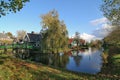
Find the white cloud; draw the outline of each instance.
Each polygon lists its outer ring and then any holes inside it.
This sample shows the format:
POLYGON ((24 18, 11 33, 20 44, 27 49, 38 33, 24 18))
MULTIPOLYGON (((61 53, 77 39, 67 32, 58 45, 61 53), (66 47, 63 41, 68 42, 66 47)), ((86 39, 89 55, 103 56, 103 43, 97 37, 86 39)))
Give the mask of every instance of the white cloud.
POLYGON ((108 21, 108 19, 104 17, 102 18, 101 18, 90 21, 91 24, 96 26, 97 25, 104 24, 102 23, 107 23, 108 21))
MULTIPOLYGON (((91 23, 95 26, 97 26, 96 30, 94 30, 92 34, 90 34, 84 33, 80 34, 80 38, 81 38, 89 42, 92 40, 100 39, 98 40, 102 39, 108 35, 112 30, 113 26, 111 26, 107 23, 110 22, 106 19, 108 18, 103 17, 105 18, 102 18, 90 21, 90 23, 91 23)), ((72 34, 72 38, 76 35, 74 34, 73 36, 72 34)))
POLYGON ((80 36, 81 38, 89 42, 97 37, 95 37, 95 36, 90 34, 84 33, 83 32, 80 36))
POLYGON ((101 29, 112 29, 113 26, 110 25, 106 23, 104 25, 103 23, 101 29))
POLYGON ((98 27, 97 28, 97 29, 93 31, 93 35, 100 39, 102 39, 108 35, 112 30, 112 27, 114 27, 109 25, 109 20, 107 18, 103 17, 103 18, 96 19, 89 22, 93 25, 98 27))
POLYGON ((101 25, 101 28, 99 28, 93 31, 93 35, 95 35, 97 37, 102 39, 108 35, 112 30, 113 26, 111 26, 106 23, 105 23, 101 25))
MULTIPOLYGON (((85 40, 85 41, 89 42, 97 37, 94 37, 96 36, 89 34, 85 33, 81 33, 83 34, 80 34, 80 38, 85 40)), ((73 34, 72 37, 69 38, 74 38, 75 36, 75 34, 73 34)))

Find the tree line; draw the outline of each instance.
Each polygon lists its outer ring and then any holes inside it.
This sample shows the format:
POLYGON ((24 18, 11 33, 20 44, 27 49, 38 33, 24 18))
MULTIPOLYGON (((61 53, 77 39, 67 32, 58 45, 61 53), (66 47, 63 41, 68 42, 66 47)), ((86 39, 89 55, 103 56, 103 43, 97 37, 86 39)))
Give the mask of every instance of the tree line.
POLYGON ((115 26, 114 27, 108 36, 103 39, 105 42, 106 43, 114 45, 120 45, 120 0, 103 0, 103 4, 101 6, 101 10, 106 18, 110 21, 109 25, 115 26))
MULTIPOLYGON (((53 51, 53 52, 60 51, 62 49, 66 49, 66 45, 68 37, 68 32, 65 24, 64 21, 60 21, 59 18, 58 12, 54 10, 52 11, 51 11, 46 14, 41 16, 42 20, 42 29, 41 31, 44 36, 43 41, 45 42, 42 42, 47 44, 42 44, 46 47, 44 48, 48 48, 53 51), (51 45, 51 49, 50 48, 51 45)), ((120 11, 120 0, 103 0, 103 2, 101 6, 101 10, 103 13, 103 14, 110 22, 109 24, 113 26, 115 26, 112 31, 108 36, 103 39, 106 43, 115 44, 120 44, 120 36, 119 38, 120 30, 120 13, 119 15, 120 11)), ((29 2, 29 0, 10 0, 6 1, 2 0, 0 2, 0 16, 3 16, 10 12, 12 12, 16 13, 16 12, 21 10, 26 2, 29 2)), ((76 40, 77 42, 77 37, 76 40)))

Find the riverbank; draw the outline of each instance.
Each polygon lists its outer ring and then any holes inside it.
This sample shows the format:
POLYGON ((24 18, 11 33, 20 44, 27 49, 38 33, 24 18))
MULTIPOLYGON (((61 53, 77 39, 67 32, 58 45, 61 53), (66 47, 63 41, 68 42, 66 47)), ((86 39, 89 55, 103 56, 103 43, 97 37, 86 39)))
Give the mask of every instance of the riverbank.
MULTIPOLYGON (((113 76, 117 77, 120 76, 120 48, 119 47, 111 46, 113 47, 109 47, 107 51, 104 53, 104 56, 105 60, 104 61, 106 62, 103 66, 101 70, 101 74, 107 74, 107 76, 113 76)), ((120 80, 120 77, 119 78, 120 80)))
MULTIPOLYGON (((111 77, 104 75, 105 76, 101 75, 93 75, 82 73, 75 73, 64 70, 63 70, 52 68, 48 66, 43 65, 39 63, 38 65, 38 63, 30 62, 23 60, 15 58, 10 54, 0 54, 0 80, 100 80, 105 79, 109 80, 114 79, 114 75, 113 77, 111 77)), ((117 79, 116 76, 115 78, 117 79)))

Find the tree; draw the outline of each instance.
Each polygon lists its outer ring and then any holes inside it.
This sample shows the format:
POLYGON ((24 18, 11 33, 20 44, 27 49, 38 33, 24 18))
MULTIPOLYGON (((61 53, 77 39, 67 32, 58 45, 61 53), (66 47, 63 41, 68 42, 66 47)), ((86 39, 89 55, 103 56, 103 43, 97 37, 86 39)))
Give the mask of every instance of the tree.
POLYGON ((24 36, 26 35, 26 31, 22 30, 18 30, 17 33, 17 39, 19 40, 23 40, 24 36))
POLYGON ((79 46, 80 42, 80 34, 81 33, 77 32, 76 31, 74 40, 75 40, 77 44, 77 48, 79 46))
POLYGON ((101 48, 102 44, 102 42, 103 41, 99 40, 95 39, 97 40, 92 40, 90 44, 91 47, 94 47, 101 48))
POLYGON ((11 38, 13 38, 13 34, 10 32, 8 32, 5 34, 11 38))
POLYGON ((102 3, 101 10, 102 10, 104 15, 107 19, 111 21, 112 25, 115 25, 120 26, 120 0, 103 0, 103 5, 102 3))
POLYGON ((116 44, 120 43, 119 34, 120 36, 119 30, 120 32, 120 0, 103 0, 103 5, 102 3, 101 10, 102 10, 105 17, 109 20, 111 25, 116 27, 113 28, 113 30, 106 38, 105 36, 105 40, 104 38, 105 42, 112 44, 116 44))
POLYGON ((4 16, 10 12, 12 12, 16 13, 16 12, 21 10, 25 4, 25 3, 29 1, 30 0, 1 0, 0 3, 0 17, 3 16, 4 16))
POLYGON ((43 41, 44 45, 45 48, 46 46, 46 49, 50 49, 48 50, 54 53, 59 52, 61 50, 65 50, 67 48, 68 42, 68 32, 66 28, 66 24, 65 26, 64 21, 60 21, 59 18, 58 12, 54 10, 51 11, 46 14, 41 16, 42 20, 41 24, 42 22, 42 27, 43 39, 44 43, 43 41))
POLYGON ((117 30, 112 31, 108 36, 104 38, 104 41, 110 44, 120 44, 120 36, 119 38, 120 34, 120 29, 115 29, 117 30))

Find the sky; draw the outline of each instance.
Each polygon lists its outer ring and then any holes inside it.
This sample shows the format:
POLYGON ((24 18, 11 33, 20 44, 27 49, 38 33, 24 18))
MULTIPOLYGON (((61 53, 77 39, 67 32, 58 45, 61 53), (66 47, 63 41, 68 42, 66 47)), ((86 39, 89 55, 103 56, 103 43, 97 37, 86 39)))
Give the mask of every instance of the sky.
POLYGON ((69 37, 70 37, 74 36, 75 32, 79 32, 81 35, 81 37, 91 40, 92 38, 96 38, 97 37, 101 38, 101 34, 99 34, 100 29, 101 30, 104 29, 104 28, 109 25, 106 24, 107 20, 103 15, 102 11, 100 11, 100 5, 102 4, 102 0, 30 0, 30 2, 26 3, 22 10, 20 12, 7 14, 6 16, 2 16, 0 19, 0 32, 4 32, 2 31, 8 32, 12 32, 15 36, 17 30, 24 30, 28 32, 34 31, 35 32, 40 32, 41 28, 41 23, 40 25, 41 19, 41 15, 45 14, 54 9, 58 11, 59 15, 59 19, 64 21, 67 27, 67 29, 69 33, 69 37), (96 34, 97 32, 98 34, 96 34))

